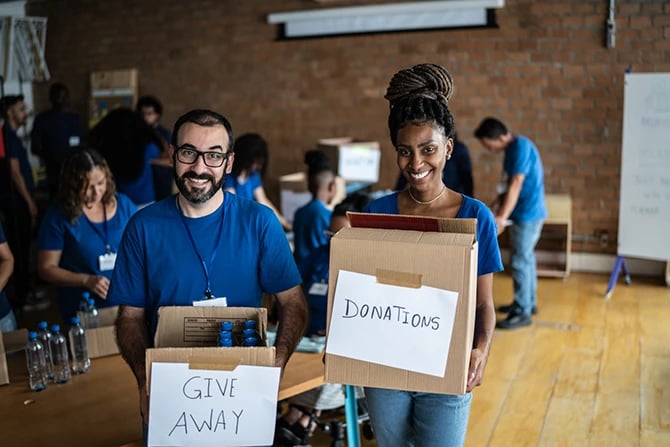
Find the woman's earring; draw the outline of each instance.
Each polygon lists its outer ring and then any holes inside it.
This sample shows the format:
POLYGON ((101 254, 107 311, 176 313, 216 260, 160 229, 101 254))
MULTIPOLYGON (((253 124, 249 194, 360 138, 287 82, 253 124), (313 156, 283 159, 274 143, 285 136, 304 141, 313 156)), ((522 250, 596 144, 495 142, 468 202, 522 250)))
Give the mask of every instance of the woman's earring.
POLYGON ((446 158, 448 161, 451 157, 451 154, 449 154, 451 153, 447 154, 446 158))

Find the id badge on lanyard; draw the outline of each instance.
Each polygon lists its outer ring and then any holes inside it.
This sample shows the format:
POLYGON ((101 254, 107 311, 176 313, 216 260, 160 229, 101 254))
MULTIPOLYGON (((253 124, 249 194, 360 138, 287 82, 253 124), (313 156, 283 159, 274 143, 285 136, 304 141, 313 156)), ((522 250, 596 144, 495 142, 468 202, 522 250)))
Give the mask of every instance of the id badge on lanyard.
POLYGON ((99 271, 110 271, 114 269, 117 253, 108 252, 98 257, 99 271))

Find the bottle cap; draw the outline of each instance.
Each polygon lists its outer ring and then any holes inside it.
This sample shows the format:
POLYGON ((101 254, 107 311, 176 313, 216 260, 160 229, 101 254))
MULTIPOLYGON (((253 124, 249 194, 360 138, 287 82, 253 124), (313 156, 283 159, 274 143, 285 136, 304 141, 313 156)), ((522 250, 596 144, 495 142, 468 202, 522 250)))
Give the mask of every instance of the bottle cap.
POLYGON ((73 316, 75 317, 72 317, 71 321, 73 325, 78 325, 80 322, 80 320, 78 316, 73 316))
POLYGON ((245 329, 256 329, 257 325, 255 320, 251 319, 249 319, 245 321, 244 325, 245 329))
POLYGON ((255 346, 258 344, 258 340, 257 337, 253 336, 255 337, 246 337, 244 340, 244 346, 255 346))
POLYGON ((95 303, 95 299, 91 298, 88 299, 89 306, 93 306, 95 303))
POLYGON ((33 340, 37 339, 37 332, 35 331, 30 331, 28 335, 29 340, 33 340))
POLYGON ((42 330, 46 329, 48 327, 48 323, 45 321, 40 321, 38 324, 38 328, 42 330))
POLYGON ((84 291, 83 293, 82 291, 82 297, 88 300, 90 296, 90 293, 88 291, 84 291))
POLYGON ((54 324, 53 326, 52 324, 51 330, 54 332, 59 332, 60 330, 60 325, 58 324, 54 324))
POLYGON ((245 328, 243 331, 243 335, 245 338, 248 337, 255 337, 256 335, 256 330, 251 328, 245 328))
POLYGON ((221 330, 226 331, 232 331, 233 327, 233 325, 232 321, 226 320, 221 322, 221 330))
POLYGON ((232 340, 232 332, 223 330, 225 331, 219 331, 219 337, 222 338, 231 338, 232 340))
POLYGON ((220 339, 219 342, 219 346, 224 347, 232 347, 233 345, 233 343, 232 338, 226 338, 224 339, 220 339))

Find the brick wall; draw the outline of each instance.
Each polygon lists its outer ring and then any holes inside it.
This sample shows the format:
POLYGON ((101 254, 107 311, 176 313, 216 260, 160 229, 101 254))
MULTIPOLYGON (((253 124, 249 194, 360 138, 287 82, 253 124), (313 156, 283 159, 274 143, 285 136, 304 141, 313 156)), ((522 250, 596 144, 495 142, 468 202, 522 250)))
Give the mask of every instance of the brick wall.
MULTIPOLYGON (((53 79, 65 81, 70 87, 74 106, 86 116, 89 72, 134 67, 139 70, 141 94, 155 94, 165 103, 164 123, 169 127, 182 112, 198 106, 219 110, 230 118, 237 133, 257 131, 269 140, 271 155, 266 190, 277 199, 277 176, 303 169, 302 154, 321 137, 348 136, 381 141, 383 154, 380 187, 391 187, 396 177, 395 155, 388 140, 386 124, 387 104, 382 97, 389 79, 395 71, 424 61, 444 64, 454 76, 457 91, 451 103, 461 138, 469 145, 474 165, 475 195, 486 202, 493 198, 501 167, 501 156, 485 153, 471 133, 483 116, 496 115, 514 130, 536 141, 545 163, 547 193, 570 193, 573 198, 573 234, 589 235, 602 228, 611 234, 609 249, 603 250, 598 244, 574 244, 575 251, 616 253, 624 70, 630 67, 635 72, 670 72, 670 3, 662 0, 618 0, 616 16, 617 32, 615 49, 604 48, 607 0, 565 0, 561 2, 540 2, 533 0, 507 0, 497 15, 500 28, 432 31, 281 41, 277 41, 278 27, 266 23, 267 13, 319 7, 317 3, 300 0, 197 0, 181 1, 141 0, 46 0, 27 4, 29 15, 48 17, 47 60, 53 79)), ((35 85, 36 98, 43 104, 47 85, 35 85)))

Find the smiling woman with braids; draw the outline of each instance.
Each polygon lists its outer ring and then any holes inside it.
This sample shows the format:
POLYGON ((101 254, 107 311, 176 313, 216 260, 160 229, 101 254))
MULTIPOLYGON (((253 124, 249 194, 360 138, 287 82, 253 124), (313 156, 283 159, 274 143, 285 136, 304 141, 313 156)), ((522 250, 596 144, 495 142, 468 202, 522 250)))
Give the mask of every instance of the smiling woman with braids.
POLYGON ((441 66, 430 64, 421 64, 398 72, 392 77, 385 96, 390 104, 388 123, 392 143, 396 149, 398 167, 409 185, 405 190, 378 199, 366 207, 367 212, 453 218, 477 218, 478 261, 477 298, 473 348, 471 352, 466 395, 450 395, 371 388, 365 389, 371 419, 379 446, 460 446, 464 443, 470 409, 472 389, 481 383, 486 365, 495 324, 492 290, 493 273, 502 270, 495 223, 492 213, 482 202, 453 191, 444 185, 441 175, 445 163, 451 156, 454 143, 454 119, 447 105, 453 93, 452 76, 441 66))

